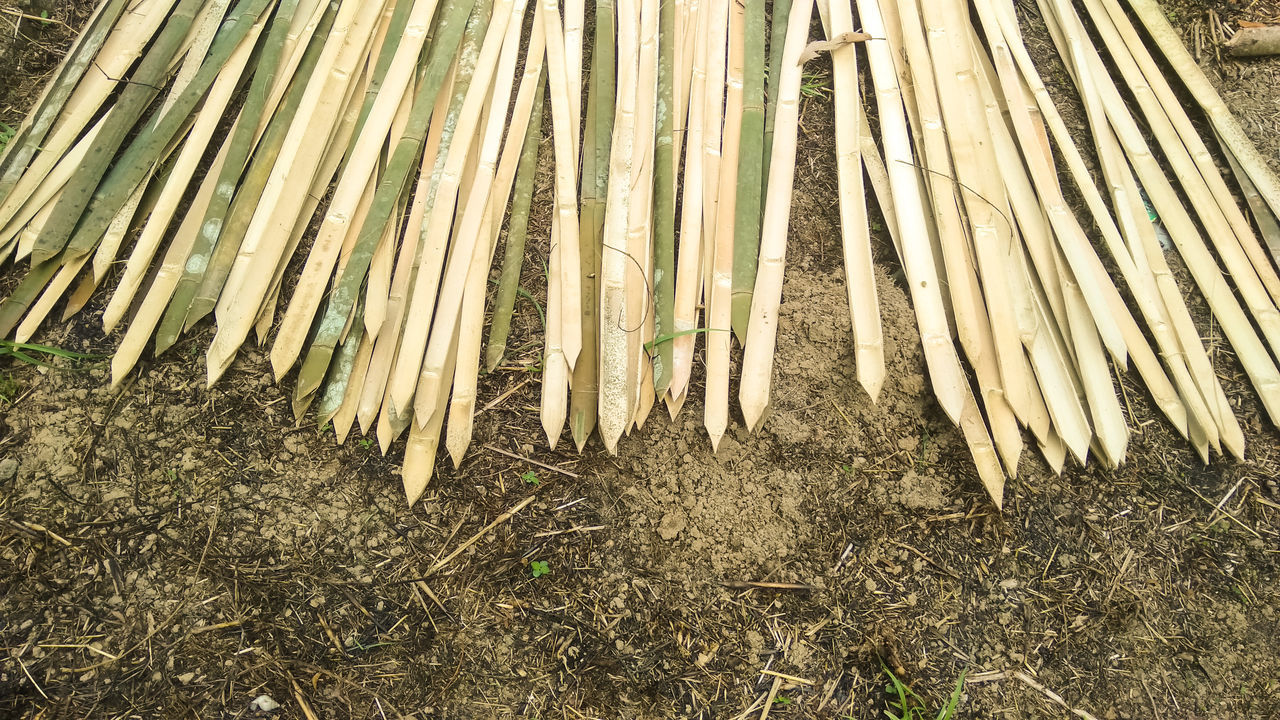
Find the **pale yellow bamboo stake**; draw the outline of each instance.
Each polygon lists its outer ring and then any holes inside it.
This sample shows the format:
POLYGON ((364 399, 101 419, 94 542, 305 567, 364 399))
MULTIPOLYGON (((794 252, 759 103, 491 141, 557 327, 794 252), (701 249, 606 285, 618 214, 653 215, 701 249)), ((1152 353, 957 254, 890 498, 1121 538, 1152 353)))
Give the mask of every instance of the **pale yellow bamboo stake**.
MULTIPOLYGON (((475 237, 469 257, 454 256, 466 260, 462 287, 458 290, 463 300, 458 310, 457 332, 455 370, 450 379, 455 381, 461 377, 463 384, 455 386, 450 413, 449 450, 456 465, 460 464, 470 439, 482 334, 484 298, 492 256, 492 231, 486 222, 490 217, 488 207, 493 191, 503 132, 511 99, 526 1, 516 0, 507 29, 490 95, 483 133, 478 138, 480 145, 477 164, 468 192, 461 221, 456 227, 454 242, 456 247, 462 237, 475 237)), ((424 406, 421 383, 415 401, 415 414, 420 425, 430 420, 431 411, 443 412, 440 405, 424 406)), ((424 377, 433 357, 433 349, 437 342, 445 339, 433 333, 424 364, 424 377)))
MULTIPOLYGON (((411 506, 419 499, 429 483, 434 471, 435 460, 440 441, 442 425, 444 420, 444 408, 448 396, 442 393, 437 398, 438 406, 433 409, 432 418, 427 424, 421 425, 408 419, 405 420, 410 427, 410 434, 405 450, 404 464, 402 470, 402 482, 408 502, 411 506)), ((457 357, 455 353, 449 352, 449 358, 457 357)), ((379 439, 383 438, 380 426, 379 431, 379 439)), ((452 374, 452 366, 445 369, 452 374)), ((456 338, 456 332, 451 334, 456 338)))
POLYGON ((609 452, 616 453, 618 441, 634 417, 633 394, 629 389, 629 358, 626 351, 626 281, 629 259, 621 249, 626 247, 628 211, 633 191, 631 186, 633 150, 637 143, 636 112, 639 53, 639 11, 635 0, 619 0, 617 4, 618 26, 617 53, 618 72, 616 109, 611 148, 606 209, 602 235, 604 248, 601 256, 600 355, 598 432, 609 452))
POLYGON ((720 174, 719 169, 723 132, 729 3, 712 2, 708 20, 708 32, 704 47, 706 55, 706 80, 703 101, 703 233, 702 288, 699 293, 704 306, 709 300, 713 255, 716 241, 720 174))
POLYGON ((339 249, 349 235, 357 234, 360 224, 352 222, 354 208, 365 198, 372 199, 370 178, 374 176, 381 153, 397 114, 407 106, 408 91, 429 26, 434 3, 419 1, 414 7, 381 87, 339 180, 271 349, 270 358, 277 379, 281 378, 296 362, 333 273, 339 249))
MULTIPOLYGON (((745 9, 741 3, 730 3, 728 29, 728 57, 726 69, 724 119, 718 170, 719 175, 710 283, 707 288, 706 333, 706 377, 704 401, 704 423, 715 451, 728 426, 732 305, 732 283, 738 162, 743 108, 744 21, 745 9)), ((794 111, 797 100, 780 90, 774 147, 783 150, 789 144, 794 145, 783 116, 794 111)), ((789 27, 787 48, 806 40, 812 1, 793 5, 793 18, 806 11, 803 21, 789 27)), ((784 66, 796 76, 795 93, 799 90, 799 49, 789 57, 784 50, 784 66)), ((742 384, 759 390, 762 383, 767 393, 768 372, 763 379, 755 377, 742 384)), ((758 416, 753 416, 743 405, 748 427, 754 429, 758 416)), ((785 165, 776 169, 778 175, 791 176, 792 165, 785 165)), ((785 241, 785 213, 780 237, 785 241)), ((762 275, 766 252, 761 251, 762 275)), ((789 209, 790 194, 788 189, 785 201, 789 209)))
POLYGON ((625 322, 632 413, 628 426, 635 424, 647 414, 652 405, 650 401, 653 391, 651 361, 645 349, 645 342, 652 337, 646 327, 654 323, 652 242, 653 238, 654 170, 656 119, 659 16, 659 0, 642 0, 640 7, 640 27, 636 97, 635 136, 632 152, 631 181, 633 189, 628 210, 626 250, 628 256, 625 277, 625 294, 627 306, 625 322))
POLYGON ((359 72, 355 70, 364 58, 368 38, 374 31, 384 3, 378 1, 351 8, 344 4, 335 20, 324 50, 298 109, 297 118, 288 133, 227 280, 217 314, 218 330, 207 353, 207 373, 210 386, 221 377, 251 330, 267 293, 273 274, 271 270, 279 263, 306 193, 323 157, 323 148, 315 146, 314 139, 317 135, 327 136, 340 118, 346 92, 359 72))
MULTIPOLYGON (((439 377, 422 382, 421 372, 427 370, 440 377, 443 373, 438 350, 433 369, 425 361, 429 337, 435 326, 452 327, 434 319, 442 317, 441 312, 455 321, 461 300, 460 289, 465 278, 460 275, 453 281, 452 292, 442 289, 437 300, 437 290, 450 280, 442 273, 445 253, 458 205, 459 189, 464 186, 463 177, 480 121, 480 112, 487 97, 513 4, 512 0, 501 0, 495 4, 492 17, 475 60, 475 66, 440 174, 433 203, 423 228, 421 266, 415 279, 406 318, 422 320, 406 323, 388 390, 394 411, 405 414, 415 400, 415 390, 433 396, 429 407, 438 406, 433 395, 438 393, 439 377)), ((461 251, 467 259, 476 238, 461 237, 462 245, 449 248, 450 257, 461 251)))
MULTIPOLYGON (((1133 119, 1124 108, 1123 103, 1113 107, 1114 99, 1100 104, 1129 156, 1137 175, 1201 290, 1206 296, 1273 421, 1280 422, 1280 372, 1253 330, 1180 200, 1152 155, 1133 119)), ((1254 275, 1251 281, 1246 275, 1236 286, 1273 347, 1279 346, 1273 337, 1280 334, 1279 316, 1254 275)), ((1078 72, 1087 64, 1089 76, 1098 78, 1095 83, 1084 86, 1096 89, 1100 86, 1115 91, 1108 77, 1098 77, 1098 63, 1075 63, 1078 72)), ((1071 46, 1081 52, 1079 42, 1071 46)))
MULTIPOLYGON (((742 368, 739 399, 748 429, 757 430, 769 404, 772 371, 776 348, 778 314, 783 284, 788 225, 794 177, 799 111, 799 98, 802 74, 801 56, 806 44, 813 7, 813 0, 796 0, 791 7, 782 57, 782 69, 778 85, 778 97, 762 231, 758 269, 754 287, 742 368)), ((724 343, 728 344, 729 332, 722 332, 724 343)), ((839 26, 838 18, 832 29, 839 26)))
MULTIPOLYGON (((907 133, 906 120, 891 54, 885 43, 870 42, 867 47, 876 94, 888 174, 894 197, 895 211, 903 245, 902 261, 908 281, 932 384, 941 407, 953 422, 959 423, 968 393, 968 386, 947 325, 938 277, 924 222, 924 207, 915 175, 916 165, 907 133)), ((858 5, 865 32, 875 37, 884 37, 885 30, 877 0, 859 0, 858 5)))
MULTIPOLYGON (((1018 33, 1016 19, 1005 13, 985 21, 988 36, 999 33, 1005 42, 994 45, 998 63, 1007 49, 1021 74, 1024 94, 1029 94, 1039 109, 1039 117, 1046 122, 1112 254, 1144 311, 1149 325, 1158 338, 1173 332, 1160 346, 1167 362, 1182 354, 1195 381, 1190 387, 1184 376, 1173 367, 1174 377, 1194 422, 1188 429, 1193 443, 1199 450, 1206 443, 1217 443, 1217 420, 1207 424, 1198 419, 1213 410, 1213 406, 1196 397, 1204 387, 1220 387, 1213 372, 1180 293, 1174 284, 1172 294, 1161 296, 1155 277, 1145 278, 1158 263, 1163 266, 1162 253, 1148 265, 1142 252, 1130 253, 1065 124, 1043 85, 1018 33), (1179 318, 1184 318, 1192 333, 1183 336, 1179 318), (1161 321, 1161 315, 1168 319, 1168 323, 1161 321)), ((1119 153, 1117 144, 1115 151, 1099 150, 1107 175, 1128 177, 1132 189, 1114 186, 1118 218, 1130 218, 1125 224, 1127 233, 1141 237, 1135 244, 1141 246, 1148 235, 1152 244, 1157 247, 1154 229, 1145 219, 1145 210, 1140 210, 1143 223, 1132 215, 1139 210, 1136 189, 1127 166, 1119 170, 1112 161, 1119 153)), ((1109 129, 1095 138, 1101 143, 1112 133, 1109 129)), ((979 7, 979 14, 986 17, 990 6, 979 7)))
MULTIPOLYGON (((452 380, 452 374, 445 374, 446 354, 457 350, 458 341, 450 339, 446 333, 457 326, 468 274, 487 249, 487 241, 481 242, 480 231, 500 149, 501 131, 510 98, 517 52, 515 48, 525 8, 525 0, 502 0, 495 9, 463 110, 464 118, 472 106, 476 109, 493 102, 490 86, 496 82, 506 83, 497 89, 506 98, 481 134, 469 133, 468 145, 472 138, 481 144, 478 154, 467 153, 468 158, 477 162, 469 185, 464 185, 468 195, 459 199, 460 222, 453 223, 454 231, 448 260, 414 399, 416 421, 420 427, 430 420, 432 411, 443 406, 437 399, 437 394, 448 394, 447 380, 452 380), (494 42, 492 57, 485 54, 491 52, 490 37, 494 42)), ((450 154, 452 159, 460 134, 455 134, 450 154)), ((436 208, 440 207, 440 194, 436 195, 436 208)))
MULTIPOLYGON (((835 111, 835 137, 845 271, 856 369, 860 383, 874 403, 878 398, 885 376, 882 330, 874 275, 861 160, 861 128, 863 111, 858 80, 856 43, 848 43, 831 50, 835 111)), ((829 41, 855 31, 850 3, 838 0, 831 8, 829 41)))
POLYGON ((1280 214, 1280 182, 1204 73, 1181 41, 1177 31, 1170 26, 1160 6, 1152 0, 1126 0, 1134 13, 1148 30, 1170 64, 1188 89, 1190 95, 1203 109, 1217 133, 1270 207, 1273 213, 1280 214))
POLYGON ((1257 273, 1273 302, 1280 302, 1280 281, 1270 259, 1260 245, 1251 225, 1237 204, 1208 150, 1173 91, 1116 1, 1089 0, 1086 5, 1098 31, 1139 105, 1184 191, 1193 203, 1210 239, 1223 255, 1221 246, 1234 240, 1257 273))
MULTIPOLYGON (((696 343, 697 315, 701 292, 703 246, 702 211, 704 169, 703 165, 702 132, 705 103, 701 102, 705 95, 706 85, 705 54, 700 43, 694 43, 689 53, 690 76, 685 168, 679 229, 679 246, 675 290, 674 329, 677 335, 673 340, 673 373, 668 395, 668 410, 674 418, 685 397, 691 373, 693 353, 696 343)), ((699 7, 692 36, 696 39, 702 38, 709 18, 709 1, 699 7)))
MULTIPOLYGON (((448 107, 453 94, 453 75, 457 65, 456 60, 443 84, 433 109, 432 120, 424 146, 424 152, 414 195, 389 293, 387 310, 382 329, 377 334, 377 340, 361 393, 357 415, 363 433, 367 435, 375 426, 374 422, 380 411, 404 326, 408 292, 418 267, 427 200, 448 115, 448 107)), ((539 34, 535 31, 532 42, 537 40, 539 34)))
POLYGON ((581 347, 581 279, 577 192, 578 148, 581 94, 581 21, 577 30, 577 78, 571 79, 572 63, 567 57, 565 29, 562 25, 556 0, 540 0, 546 37, 547 71, 555 153, 555 211, 558 227, 553 250, 557 272, 556 292, 548 298, 548 305, 558 304, 559 344, 554 347, 548 342, 546 355, 562 354, 567 374, 571 373, 581 347))

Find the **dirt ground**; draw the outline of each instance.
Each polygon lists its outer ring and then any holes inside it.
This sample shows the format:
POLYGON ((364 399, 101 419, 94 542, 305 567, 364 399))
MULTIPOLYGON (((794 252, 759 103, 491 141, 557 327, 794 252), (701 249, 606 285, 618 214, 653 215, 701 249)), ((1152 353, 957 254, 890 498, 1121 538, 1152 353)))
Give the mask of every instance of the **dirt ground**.
MULTIPOLYGON (((246 351, 220 385, 204 390, 202 359, 212 332, 205 325, 113 395, 103 364, 50 372, 15 363, 0 370, 0 718, 730 718, 843 718, 884 717, 886 664, 931 704, 941 704, 967 670, 958 718, 1065 718, 1074 708, 1104 719, 1280 718, 1280 440, 1211 323, 1202 325, 1251 443, 1245 463, 1218 459, 1205 468, 1154 411, 1139 383, 1123 382, 1134 433, 1127 462, 1117 470, 1071 466, 1058 478, 1028 451, 998 513, 979 484, 962 440, 929 396, 917 332, 888 238, 875 225, 889 378, 877 406, 856 386, 841 278, 829 99, 806 100, 771 416, 757 435, 736 424, 713 456, 694 400, 674 422, 658 411, 610 457, 593 442, 584 454, 546 451, 536 414, 538 317, 532 305, 519 305, 507 366, 481 381, 480 407, 513 390, 478 416, 474 449, 459 469, 444 462, 421 504, 406 508, 398 478, 399 443, 385 459, 374 444, 353 439, 341 448, 310 426, 299 428, 261 350, 246 351), (529 497, 533 502, 489 532, 483 529, 529 497), (264 694, 281 706, 269 714, 254 700, 264 694), (532 561, 546 562, 547 574, 532 578, 532 561)), ((15 125, 86 13, 87 1, 21 7, 56 22, 19 21, 0 3, 0 121, 15 125)), ((1280 61, 1219 60, 1208 46, 1202 62, 1280 172, 1280 61)), ((1166 2, 1190 39, 1214 9, 1224 20, 1280 18, 1275 2, 1166 2)), ((86 352, 110 352, 115 339, 100 335, 100 297, 83 314, 45 332, 37 341, 86 352)), ((545 293, 532 269, 524 286, 545 293)), ((20 271, 0 272, 6 289, 20 271)))

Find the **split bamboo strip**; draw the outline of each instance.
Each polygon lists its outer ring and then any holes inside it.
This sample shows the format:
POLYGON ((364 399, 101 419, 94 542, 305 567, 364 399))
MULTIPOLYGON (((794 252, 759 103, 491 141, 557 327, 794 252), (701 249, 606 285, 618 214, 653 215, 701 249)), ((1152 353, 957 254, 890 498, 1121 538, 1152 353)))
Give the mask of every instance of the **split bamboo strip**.
MULTIPOLYGON (((856 44, 849 42, 831 51, 835 112, 835 139, 847 297, 849 305, 855 364, 859 381, 873 402, 877 400, 885 378, 882 329, 874 274, 861 159, 861 129, 864 112, 858 80, 856 44)), ((832 7, 828 39, 834 42, 854 29, 851 5, 843 0, 838 0, 832 7)))
POLYGON ((409 83, 417 65, 435 6, 431 0, 412 2, 413 10, 402 27, 395 28, 397 44, 385 70, 383 89, 367 101, 356 131, 356 140, 328 208, 276 336, 270 355, 275 376, 280 379, 296 361, 333 272, 341 242, 353 226, 351 213, 371 184, 368 177, 373 172, 398 110, 410 95, 409 83))
MULTIPOLYGON (((928 246, 928 233, 923 226, 924 208, 914 173, 915 163, 907 133, 906 120, 890 50, 885 44, 872 42, 867 48, 876 95, 888 175, 894 196, 895 214, 903 245, 902 259, 914 304, 931 381, 940 405, 953 422, 959 423, 967 392, 967 383, 950 337, 932 251, 928 246)), ((865 32, 875 37, 885 37, 885 30, 877 0, 859 0, 858 5, 865 32)))
POLYGON ((752 297, 749 333, 744 352, 739 398, 747 428, 757 430, 769 403, 772 369, 775 355, 779 305, 782 293, 799 118, 799 97, 802 71, 801 56, 806 44, 814 0, 794 0, 788 22, 789 31, 781 62, 782 71, 778 85, 779 97, 775 119, 769 182, 762 228, 759 270, 752 297))
MULTIPOLYGON (((743 76, 745 60, 745 12, 742 3, 732 3, 729 12, 724 118, 718 170, 714 242, 711 252, 711 271, 706 293, 706 381, 704 399, 704 423, 715 451, 728 426, 732 311, 735 268, 735 228, 736 204, 740 183, 738 164, 743 116, 743 76)), ((807 8, 811 15, 813 5, 802 2, 794 6, 797 13, 807 8)), ((748 427, 755 428, 754 418, 747 414, 748 427)), ((788 55, 784 52, 784 67, 788 66, 788 55)), ((803 29, 807 38, 808 22, 803 29)), ((785 169, 781 175, 791 175, 785 169)), ((756 377, 751 384, 759 383, 756 377)))
POLYGON ((636 126, 639 61, 639 10, 635 0, 619 0, 616 4, 618 21, 617 52, 617 106, 611 144, 601 259, 600 342, 601 354, 600 361, 598 429, 602 441, 609 452, 616 453, 618 441, 634 416, 633 395, 629 390, 629 358, 626 353, 627 329, 625 325, 627 305, 625 276, 629 269, 626 248, 628 209, 633 201, 632 162, 639 132, 636 126))
MULTIPOLYGON (((458 71, 455 76, 450 114, 455 118, 448 146, 437 155, 438 179, 434 179, 427 216, 422 232, 422 262, 414 279, 406 317, 423 319, 406 325, 388 389, 392 406, 397 413, 404 414, 411 407, 432 325, 426 319, 432 317, 444 266, 460 178, 478 119, 479 99, 484 93, 483 89, 475 90, 475 74, 479 73, 483 40, 490 58, 496 59, 501 32, 491 41, 485 32, 489 24, 488 14, 493 5, 492 0, 479 0, 477 9, 466 23, 458 71)), ((463 0, 470 6, 475 0, 463 0)))

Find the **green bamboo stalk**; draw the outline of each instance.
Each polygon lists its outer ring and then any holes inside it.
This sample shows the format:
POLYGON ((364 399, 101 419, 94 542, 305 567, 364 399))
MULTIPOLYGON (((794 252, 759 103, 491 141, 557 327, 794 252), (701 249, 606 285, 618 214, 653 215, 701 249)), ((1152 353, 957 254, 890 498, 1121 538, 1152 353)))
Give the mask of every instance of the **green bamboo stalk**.
POLYGON ((117 152, 159 91, 188 30, 202 5, 204 0, 182 0, 166 23, 138 68, 125 85, 93 147, 89 151, 79 170, 65 187, 50 221, 33 251, 33 262, 40 263, 54 256, 66 246, 117 152))
POLYGON ((582 185, 582 214, 580 234, 580 260, 582 271, 582 349, 572 377, 570 400, 570 427, 576 446, 581 450, 596 424, 598 416, 598 337, 599 273, 612 132, 614 118, 616 33, 613 0, 601 0, 596 7, 596 29, 583 148, 582 185))
POLYGON ((10 141, 0 159, 0 204, 7 198, 62 111, 66 103, 95 56, 114 28, 117 20, 128 4, 128 0, 110 0, 100 11, 85 30, 47 93, 30 115, 31 120, 20 128, 17 136, 10 141))
POLYGON ((216 193, 202 225, 201 236, 189 259, 183 276, 157 333, 157 354, 173 344, 181 330, 187 330, 213 310, 237 254, 259 198, 265 186, 306 90, 307 82, 323 52, 329 29, 332 25, 340 3, 333 0, 325 11, 295 72, 295 80, 284 97, 259 142, 256 151, 252 150, 257 124, 247 123, 247 146, 253 154, 251 162, 236 175, 223 175, 218 183, 230 182, 235 196, 216 193))
MULTIPOLYGON (((362 297, 357 304, 352 320, 351 331, 341 346, 329 367, 319 405, 316 409, 317 420, 322 428, 332 417, 344 400, 354 367, 357 353, 365 331, 363 320, 365 301, 362 297)), ((299 393, 300 385, 295 391, 293 399, 295 418, 301 419, 315 396, 314 393, 303 395, 299 393)))
POLYGON ((539 90, 535 98, 530 122, 527 130, 517 171, 513 202, 498 289, 494 302, 494 308, 487 341, 485 365, 486 372, 492 372, 504 358, 514 305, 519 285, 528 226, 534 179, 537 172, 537 157, 541 139, 546 77, 545 67, 539 77, 539 90))
POLYGON ((761 207, 767 188, 777 106, 778 81, 782 72, 782 51, 786 35, 790 8, 793 0, 775 0, 771 12, 769 28, 769 60, 767 84, 767 101, 762 152, 762 165, 761 176, 762 194, 761 207))
POLYGON ((404 135, 397 145, 375 194, 374 200, 340 280, 336 284, 314 340, 308 351, 298 378, 298 393, 305 394, 316 390, 324 376, 353 305, 357 299, 377 243, 400 200, 415 162, 419 159, 437 96, 460 46, 464 30, 476 0, 446 0, 440 10, 441 20, 431 48, 430 59, 422 84, 418 87, 404 135))
MULTIPOLYGON (((65 243, 70 258, 77 257, 91 250, 99 241, 116 215, 183 127, 236 48, 240 45, 259 17, 274 0, 241 0, 221 28, 204 61, 186 89, 177 97, 164 115, 147 126, 133 141, 91 195, 64 192, 63 199, 69 206, 58 210, 72 212, 85 197, 89 198, 83 214, 67 241, 63 239, 62 228, 71 226, 72 220, 55 216, 55 221, 62 221, 56 231, 48 227, 33 250, 33 258, 39 260, 51 257, 65 243)), ((95 149, 90 151, 90 158, 103 157, 94 155, 95 149)))
POLYGON ((0 338, 8 337, 63 263, 64 258, 56 257, 41 263, 33 264, 25 277, 14 290, 0 305, 0 338))
POLYGON ((764 62, 765 28, 764 0, 745 0, 745 55, 743 77, 743 108, 738 166, 738 184, 735 210, 732 294, 732 329, 740 343, 745 344, 755 281, 761 236, 762 200, 766 180, 764 148, 766 144, 765 71, 764 62))
MULTIPOLYGON (((654 173, 654 216, 653 239, 654 324, 655 344, 652 353, 655 391, 658 396, 664 395, 672 381, 674 324, 675 244, 675 187, 673 177, 675 171, 674 120, 674 97, 675 11, 674 2, 661 2, 659 16, 659 56, 657 82, 656 127, 654 173)), ((764 49, 762 41, 757 49, 762 57, 764 49)), ((755 1, 763 12, 763 0, 755 1)))

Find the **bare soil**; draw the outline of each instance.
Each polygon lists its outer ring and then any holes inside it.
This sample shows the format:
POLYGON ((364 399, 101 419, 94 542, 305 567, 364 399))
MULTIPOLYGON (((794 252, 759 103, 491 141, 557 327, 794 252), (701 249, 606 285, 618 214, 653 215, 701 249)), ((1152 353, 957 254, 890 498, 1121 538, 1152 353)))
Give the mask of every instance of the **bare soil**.
MULTIPOLYGON (((55 372, 17 364, 0 366, 11 399, 0 404, 0 717, 37 718, 725 718, 739 716, 785 718, 883 718, 886 665, 929 701, 940 705, 967 669, 959 717, 1063 718, 1071 707, 1101 718, 1280 718, 1280 440, 1209 321, 1203 324, 1250 441, 1247 461, 1201 464, 1153 409, 1139 382, 1121 383, 1135 430, 1127 463, 1115 470, 1071 466, 1058 478, 1028 451, 998 513, 978 482, 962 440, 930 397, 914 320, 888 237, 875 226, 889 378, 877 405, 856 384, 841 274, 829 99, 806 100, 771 415, 757 435, 733 425, 717 456, 710 452, 695 399, 674 422, 658 411, 610 457, 592 443, 583 455, 547 451, 537 419, 538 310, 518 304, 508 364, 481 382, 480 406, 515 390, 479 415, 473 452, 456 470, 444 462, 421 504, 406 508, 398 478, 399 443, 385 456, 355 438, 342 448, 310 426, 299 428, 261 350, 247 350, 219 386, 204 390, 202 359, 211 331, 204 326, 113 394, 100 363, 55 372), (530 495, 533 503, 486 534, 481 530, 530 495), (268 714, 254 700, 264 694, 281 706, 268 714), (546 562, 550 573, 532 578, 530 561, 546 562)), ((1218 59, 1210 47, 1202 60, 1254 139, 1273 158, 1280 157, 1280 61, 1218 59)), ((0 46, 2 73, 0 121, 15 124, 71 38, 66 25, 21 22, 32 40, 0 46)), ((1190 38, 1212 9, 1227 21, 1280 17, 1276 4, 1167 1, 1190 38)), ((110 352, 94 303, 85 312, 39 337, 40 342, 88 352, 110 352)), ((67 2, 50 13, 71 26, 83 21, 88 2, 67 2)), ((538 296, 541 247, 531 248, 525 287, 538 296)))

